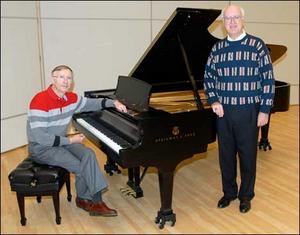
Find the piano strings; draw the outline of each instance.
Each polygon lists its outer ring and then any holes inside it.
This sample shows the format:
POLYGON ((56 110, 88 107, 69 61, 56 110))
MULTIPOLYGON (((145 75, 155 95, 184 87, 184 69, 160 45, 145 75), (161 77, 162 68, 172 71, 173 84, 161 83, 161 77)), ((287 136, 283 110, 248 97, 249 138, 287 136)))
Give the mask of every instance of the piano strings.
MULTIPOLYGON (((157 109, 158 109, 171 113, 175 113, 184 111, 188 111, 197 110, 197 105, 195 101, 193 92, 191 91, 176 91, 172 92, 165 92, 153 93, 150 98, 150 107, 157 109)), ((203 90, 199 90, 198 92, 202 103, 203 103, 205 109, 210 108, 210 107, 207 102, 207 98, 203 90)))

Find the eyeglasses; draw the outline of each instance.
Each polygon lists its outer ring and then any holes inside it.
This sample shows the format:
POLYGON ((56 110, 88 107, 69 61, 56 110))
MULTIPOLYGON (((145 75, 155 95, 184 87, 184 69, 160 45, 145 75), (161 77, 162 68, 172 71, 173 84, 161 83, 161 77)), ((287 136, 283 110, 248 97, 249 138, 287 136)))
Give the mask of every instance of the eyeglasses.
POLYGON ((68 76, 67 77, 63 76, 52 76, 58 78, 62 80, 66 80, 71 81, 73 80, 73 78, 68 76))
POLYGON ((229 22, 231 22, 231 20, 236 21, 241 19, 243 17, 239 16, 233 16, 227 17, 229 16, 225 16, 223 17, 224 21, 229 22))

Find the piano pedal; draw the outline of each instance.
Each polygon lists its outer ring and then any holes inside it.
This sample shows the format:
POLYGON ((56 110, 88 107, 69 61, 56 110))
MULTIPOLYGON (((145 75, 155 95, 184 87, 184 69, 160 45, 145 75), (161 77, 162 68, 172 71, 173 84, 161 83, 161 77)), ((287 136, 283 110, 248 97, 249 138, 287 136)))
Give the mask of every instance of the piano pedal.
POLYGON ((136 197, 136 192, 132 189, 130 187, 126 187, 124 188, 120 188, 121 193, 126 196, 131 196, 136 197))

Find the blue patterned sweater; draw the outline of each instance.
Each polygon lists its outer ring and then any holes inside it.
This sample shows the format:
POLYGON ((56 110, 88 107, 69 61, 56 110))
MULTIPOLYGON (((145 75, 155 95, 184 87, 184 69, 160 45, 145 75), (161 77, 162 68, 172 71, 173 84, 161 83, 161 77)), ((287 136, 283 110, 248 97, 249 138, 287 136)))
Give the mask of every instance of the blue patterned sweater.
POLYGON ((230 41, 226 38, 217 42, 213 47, 207 61, 204 77, 204 86, 205 92, 208 97, 208 103, 211 104, 218 101, 225 106, 227 105, 239 107, 243 105, 247 105, 256 103, 260 103, 260 112, 269 113, 272 108, 275 90, 275 83, 272 64, 268 49, 265 44, 260 38, 247 34, 246 36, 240 40, 236 41, 230 41))

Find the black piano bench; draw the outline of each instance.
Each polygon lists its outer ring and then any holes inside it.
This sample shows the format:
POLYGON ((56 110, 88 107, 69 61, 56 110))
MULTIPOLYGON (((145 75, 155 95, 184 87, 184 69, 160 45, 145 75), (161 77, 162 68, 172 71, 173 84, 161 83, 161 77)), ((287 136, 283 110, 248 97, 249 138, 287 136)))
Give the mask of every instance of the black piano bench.
POLYGON ((8 177, 10 182, 11 190, 16 192, 19 209, 21 217, 21 224, 25 227, 26 223, 24 204, 24 197, 31 196, 36 196, 39 204, 42 196, 47 196, 51 195, 53 199, 56 217, 56 223, 60 224, 61 222, 59 200, 59 193, 64 183, 66 183, 67 193, 67 199, 70 203, 72 196, 70 190, 70 173, 66 170, 60 167, 55 166, 45 165, 39 164, 35 162, 29 157, 27 157, 10 173, 8 177))

